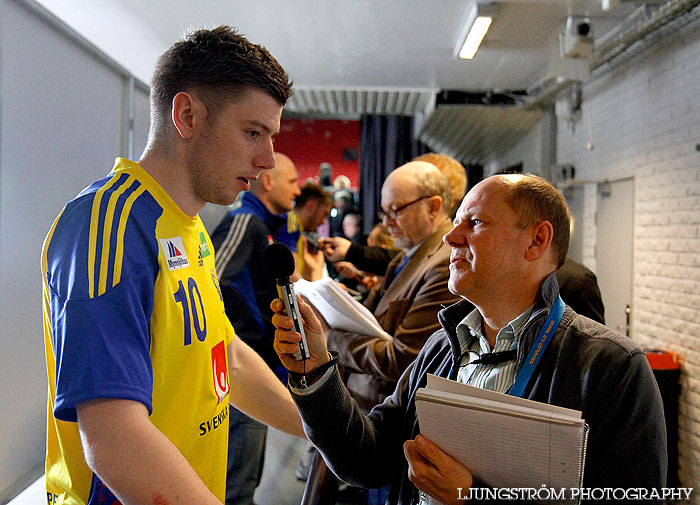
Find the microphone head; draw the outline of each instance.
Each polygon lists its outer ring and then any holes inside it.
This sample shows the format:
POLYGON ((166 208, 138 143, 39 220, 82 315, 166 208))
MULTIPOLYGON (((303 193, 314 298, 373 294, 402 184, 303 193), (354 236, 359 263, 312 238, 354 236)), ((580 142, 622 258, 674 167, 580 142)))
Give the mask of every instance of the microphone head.
POLYGON ((267 246, 264 252, 264 261, 268 274, 273 278, 278 280, 291 277, 295 269, 295 264, 293 255, 290 249, 285 244, 279 243, 272 243, 267 246))

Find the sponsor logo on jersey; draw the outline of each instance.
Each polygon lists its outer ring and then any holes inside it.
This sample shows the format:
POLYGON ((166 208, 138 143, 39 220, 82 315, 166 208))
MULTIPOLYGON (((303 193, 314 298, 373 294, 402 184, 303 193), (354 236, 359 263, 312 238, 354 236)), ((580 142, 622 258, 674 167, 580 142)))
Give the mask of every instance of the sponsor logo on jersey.
POLYGON ((204 232, 200 232, 200 242, 198 254, 198 266, 203 266, 203 260, 211 254, 207 244, 204 232))
POLYGON ((205 237, 205 233, 204 232, 200 232, 200 244, 199 248, 201 257, 203 258, 207 257, 211 254, 205 237))
POLYGON ((228 417, 230 409, 229 410, 229 405, 224 405, 221 410, 218 414, 203 422, 199 426, 199 437, 204 436, 225 424, 227 426, 229 424, 225 422, 228 417))
POLYGON ((190 266, 181 237, 180 236, 167 239, 160 239, 160 243, 165 256, 168 267, 170 271, 190 266))
POLYGON ((225 348, 225 343, 223 340, 212 348, 211 354, 212 356, 212 364, 214 388, 218 398, 218 403, 221 403, 229 393, 229 388, 228 371, 225 348))

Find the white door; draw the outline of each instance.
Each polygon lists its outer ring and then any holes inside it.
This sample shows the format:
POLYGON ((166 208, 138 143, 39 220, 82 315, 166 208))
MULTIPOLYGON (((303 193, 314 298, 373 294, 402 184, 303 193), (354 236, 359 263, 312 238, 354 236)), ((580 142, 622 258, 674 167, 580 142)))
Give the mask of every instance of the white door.
POLYGON ((633 231, 634 223, 634 180, 630 178, 607 183, 600 183, 598 189, 596 265, 596 273, 605 309, 606 326, 632 337, 632 328, 627 327, 631 320, 632 300, 633 231))

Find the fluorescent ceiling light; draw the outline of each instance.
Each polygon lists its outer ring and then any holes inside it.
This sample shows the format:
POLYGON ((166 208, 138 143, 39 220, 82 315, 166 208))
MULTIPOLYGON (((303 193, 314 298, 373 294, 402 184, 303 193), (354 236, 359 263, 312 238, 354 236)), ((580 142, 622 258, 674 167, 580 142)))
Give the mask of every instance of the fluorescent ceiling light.
POLYGON ((478 2, 473 5, 454 50, 453 56, 465 59, 472 59, 477 51, 481 42, 486 34, 497 11, 497 7, 492 4, 479 4, 478 2))

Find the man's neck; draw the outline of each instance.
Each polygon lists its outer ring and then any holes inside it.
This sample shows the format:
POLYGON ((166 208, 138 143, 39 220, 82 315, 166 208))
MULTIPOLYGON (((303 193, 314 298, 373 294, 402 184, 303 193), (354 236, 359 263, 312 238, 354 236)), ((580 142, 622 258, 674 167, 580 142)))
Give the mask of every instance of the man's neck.
POLYGON ((408 248, 402 248, 405 253, 410 256, 431 236, 436 232, 449 217, 449 216, 440 215, 433 221, 428 233, 408 248))
POLYGON ((551 272, 546 267, 537 274, 529 276, 525 275, 518 284, 507 288, 503 288, 490 299, 475 305, 482 316, 484 335, 493 349, 498 332, 534 304, 539 294, 542 284, 551 272))
POLYGON ((486 337, 492 349, 495 345, 498 332, 530 307, 536 300, 540 285, 538 284, 536 289, 524 290, 505 290, 496 297, 492 303, 487 303, 481 304, 477 307, 482 316, 484 336, 486 337))
POLYGON ((496 315, 486 315, 482 312, 483 330, 484 334, 492 350, 495 347, 497 336, 501 329, 502 329, 528 309, 533 304, 531 303, 523 305, 522 309, 513 309, 507 312, 503 311, 502 314, 496 315))
POLYGON ((189 174, 186 167, 165 153, 157 153, 148 151, 139 161, 139 164, 145 171, 149 173, 179 207, 183 212, 192 217, 196 216, 199 211, 204 207, 205 202, 199 201, 192 192, 189 183, 189 174))

